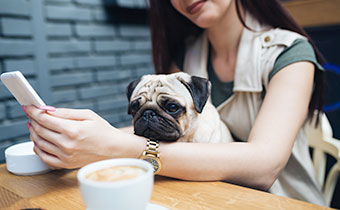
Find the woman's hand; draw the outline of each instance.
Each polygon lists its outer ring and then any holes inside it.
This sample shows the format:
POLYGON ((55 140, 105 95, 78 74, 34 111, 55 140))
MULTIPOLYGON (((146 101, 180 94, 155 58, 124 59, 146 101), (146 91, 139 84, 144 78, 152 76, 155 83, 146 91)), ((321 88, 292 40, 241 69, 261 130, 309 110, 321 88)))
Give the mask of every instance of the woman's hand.
POLYGON ((23 107, 30 120, 28 127, 31 134, 30 138, 35 144, 34 150, 39 157, 48 165, 52 168, 76 168, 81 167, 91 162, 105 159, 123 157, 138 157, 145 147, 145 141, 144 139, 122 131, 112 126, 106 121, 92 111, 88 110, 62 109, 56 109, 42 110, 33 106, 23 107))

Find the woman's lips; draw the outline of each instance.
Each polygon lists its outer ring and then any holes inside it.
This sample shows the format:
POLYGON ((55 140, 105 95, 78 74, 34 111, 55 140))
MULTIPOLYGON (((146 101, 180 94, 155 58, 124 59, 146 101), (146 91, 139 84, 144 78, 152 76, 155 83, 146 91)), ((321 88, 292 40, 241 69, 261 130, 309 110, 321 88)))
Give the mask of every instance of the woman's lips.
POLYGON ((192 15, 196 13, 201 9, 204 4, 205 4, 206 0, 201 0, 196 2, 195 2, 189 6, 187 8, 187 12, 192 15))

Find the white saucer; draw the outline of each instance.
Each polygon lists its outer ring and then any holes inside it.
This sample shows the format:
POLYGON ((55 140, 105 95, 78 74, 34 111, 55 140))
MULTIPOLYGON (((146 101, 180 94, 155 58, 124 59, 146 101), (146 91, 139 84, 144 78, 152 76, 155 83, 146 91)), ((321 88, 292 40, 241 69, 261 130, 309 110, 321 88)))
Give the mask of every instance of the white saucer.
POLYGON ((14 145, 10 147, 5 150, 5 154, 7 170, 14 174, 19 175, 36 175, 40 174, 45 173, 51 170, 46 164, 42 162, 40 158, 34 153, 33 149, 34 145, 32 141, 27 142, 14 145))
POLYGON ((145 210, 171 210, 167 208, 157 204, 149 203, 148 202, 147 209, 145 210))

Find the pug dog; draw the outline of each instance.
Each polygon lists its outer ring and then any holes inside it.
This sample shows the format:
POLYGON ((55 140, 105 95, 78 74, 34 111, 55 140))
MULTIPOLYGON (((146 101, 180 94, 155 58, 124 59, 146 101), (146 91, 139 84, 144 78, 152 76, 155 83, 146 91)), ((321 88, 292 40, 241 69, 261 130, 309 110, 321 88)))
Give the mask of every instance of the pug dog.
POLYGON ((213 143, 224 142, 231 142, 232 138, 230 133, 225 124, 222 122, 216 109, 209 101, 211 86, 210 81, 204 78, 189 75, 189 74, 181 72, 165 75, 146 75, 139 79, 130 83, 127 89, 127 95, 129 102, 128 113, 132 115, 135 134, 148 138, 161 141, 194 142, 209 142, 213 143))

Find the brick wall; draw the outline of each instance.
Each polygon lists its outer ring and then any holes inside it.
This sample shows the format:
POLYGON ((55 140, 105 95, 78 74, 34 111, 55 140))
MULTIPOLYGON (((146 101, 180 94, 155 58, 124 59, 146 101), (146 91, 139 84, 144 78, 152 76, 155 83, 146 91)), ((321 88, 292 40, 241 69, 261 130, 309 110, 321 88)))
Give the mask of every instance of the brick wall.
MULTIPOLYGON (((153 73, 153 68, 151 62, 149 30, 147 25, 119 23, 109 23, 104 8, 106 0, 21 0, 0 0, 0 73, 16 70, 21 70, 46 103, 58 107, 87 108, 95 111, 115 126, 120 127, 131 124, 131 119, 127 114, 127 100, 125 94, 125 90, 130 81, 148 73, 153 73)), ((29 140, 28 132, 26 126, 27 119, 18 104, 4 86, 0 82, 0 162, 4 161, 4 149, 13 144, 29 140)), ((117 7, 140 8, 146 7, 138 0, 113 1, 117 7)))

